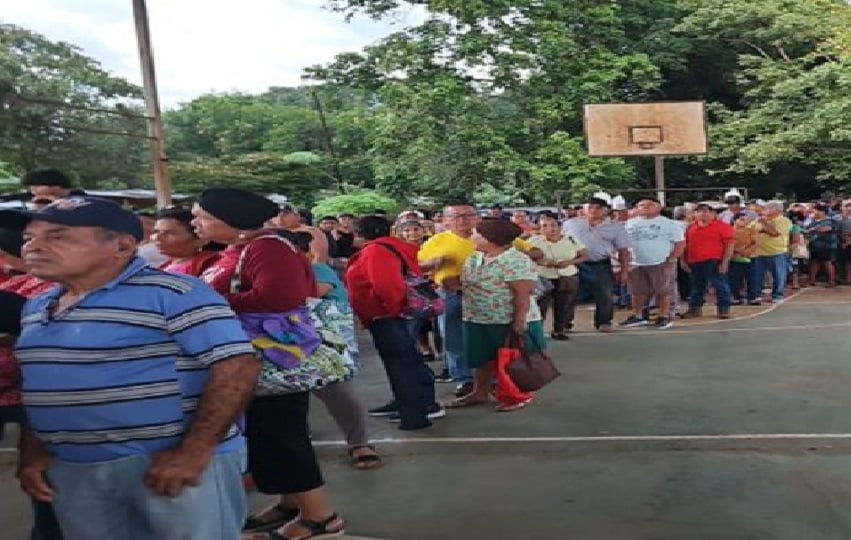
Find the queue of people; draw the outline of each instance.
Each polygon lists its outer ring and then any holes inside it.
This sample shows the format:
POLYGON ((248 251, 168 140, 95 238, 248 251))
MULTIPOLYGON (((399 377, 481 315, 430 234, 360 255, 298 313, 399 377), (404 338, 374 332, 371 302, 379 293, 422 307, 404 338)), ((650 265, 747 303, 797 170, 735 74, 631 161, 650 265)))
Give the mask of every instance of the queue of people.
POLYGON ((57 171, 28 174, 28 186, 50 202, 31 209, 0 210, 0 252, 6 265, 1 283, 0 422, 21 424, 19 479, 34 508, 33 540, 181 539, 305 540, 343 534, 346 521, 334 506, 311 441, 307 417, 311 395, 321 400, 344 436, 352 468, 369 471, 384 464, 368 434, 366 414, 383 417, 405 431, 427 430, 450 409, 490 406, 499 414, 518 411, 534 402, 534 393, 507 397, 493 387, 498 350, 516 341, 532 352, 547 348, 547 319, 551 340, 568 340, 583 289, 594 303, 594 327, 608 333, 618 326, 669 328, 677 317, 700 318, 710 289, 715 299, 717 318, 730 318, 732 305, 783 301, 790 273, 797 275, 806 263, 811 285, 824 273, 828 287, 839 281, 838 257, 847 263, 851 247, 851 202, 837 209, 821 203, 788 207, 778 201, 701 202, 675 211, 672 220, 655 197, 640 197, 630 210, 598 195, 568 214, 516 212, 509 217, 497 206, 485 215, 465 201, 452 202, 429 220, 420 211, 405 211, 393 222, 385 214, 324 216, 314 228, 311 214, 242 189, 206 189, 191 208, 169 208, 151 216, 135 214, 109 201, 70 191, 70 183, 57 171), (387 402, 367 411, 352 382, 360 367, 355 321, 370 334, 390 387, 387 402), (274 503, 248 516, 245 488, 247 474, 260 492, 276 496, 274 503), (621 286, 631 298, 629 317, 616 324, 614 292, 621 286), (435 382, 456 383, 454 400, 439 403, 435 382), (428 365, 442 353, 446 370, 436 375, 428 365), (415 303, 434 288, 428 310, 415 303))

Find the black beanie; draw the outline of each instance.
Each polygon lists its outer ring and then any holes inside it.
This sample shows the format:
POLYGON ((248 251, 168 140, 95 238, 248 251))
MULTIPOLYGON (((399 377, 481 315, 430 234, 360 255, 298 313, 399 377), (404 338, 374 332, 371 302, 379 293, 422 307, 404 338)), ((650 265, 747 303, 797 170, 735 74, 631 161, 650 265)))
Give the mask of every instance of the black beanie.
POLYGON ((19 258, 21 257, 22 247, 24 243, 22 232, 21 230, 6 228, 0 228, 0 250, 13 256, 19 258))
POLYGON ((232 188, 210 188, 201 194, 198 201, 200 207, 233 228, 240 230, 254 230, 262 228, 268 220, 278 215, 279 211, 278 205, 263 196, 244 190, 232 188))

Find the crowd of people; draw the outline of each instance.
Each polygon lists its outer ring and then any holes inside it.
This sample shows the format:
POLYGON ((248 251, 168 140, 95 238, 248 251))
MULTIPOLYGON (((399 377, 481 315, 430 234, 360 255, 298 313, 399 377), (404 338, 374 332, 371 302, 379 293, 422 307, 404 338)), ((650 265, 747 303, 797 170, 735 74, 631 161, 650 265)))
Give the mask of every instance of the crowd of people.
POLYGON ((35 509, 32 540, 181 539, 308 540, 342 535, 346 521, 333 507, 311 440, 308 411, 312 395, 321 401, 343 434, 351 466, 367 471, 384 465, 369 437, 367 416, 383 417, 405 431, 425 430, 455 407, 491 407, 498 413, 515 412, 533 403, 535 394, 494 392, 494 362, 500 348, 518 339, 529 352, 547 348, 546 320, 551 340, 569 340, 579 301, 594 302, 594 326, 599 332, 648 325, 664 330, 682 318, 700 318, 709 293, 715 298, 717 318, 730 318, 732 305, 782 301, 789 285, 814 284, 823 273, 828 287, 851 277, 851 204, 743 202, 737 194, 721 202, 702 202, 666 210, 654 197, 640 197, 631 208, 621 208, 603 193, 562 212, 505 212, 498 206, 484 212, 465 201, 453 201, 436 213, 408 210, 391 220, 381 209, 365 215, 313 216, 307 211, 244 190, 219 188, 202 192, 193 206, 139 214, 79 191, 57 170, 43 170, 24 177, 36 203, 29 208, 0 211, 0 251, 5 267, 0 286, 0 422, 21 424, 18 476, 35 509), (366 409, 353 382, 360 370, 356 326, 370 335, 388 381, 387 402, 366 409), (275 503, 248 516, 246 486, 277 497, 275 503), (456 384, 453 400, 440 404, 435 387, 440 382, 456 384), (631 309, 622 321, 614 321, 618 307, 631 309), (429 364, 441 359, 444 367, 436 373, 429 364))

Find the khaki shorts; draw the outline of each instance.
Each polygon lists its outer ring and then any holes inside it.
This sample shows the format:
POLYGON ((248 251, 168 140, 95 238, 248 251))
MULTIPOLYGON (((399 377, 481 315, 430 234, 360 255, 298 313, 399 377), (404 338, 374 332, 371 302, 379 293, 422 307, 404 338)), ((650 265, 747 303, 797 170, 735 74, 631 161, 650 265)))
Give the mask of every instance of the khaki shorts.
POLYGON ((632 269, 629 273, 629 287, 632 293, 636 295, 670 295, 673 289, 676 278, 676 264, 661 264, 650 266, 639 266, 632 269))

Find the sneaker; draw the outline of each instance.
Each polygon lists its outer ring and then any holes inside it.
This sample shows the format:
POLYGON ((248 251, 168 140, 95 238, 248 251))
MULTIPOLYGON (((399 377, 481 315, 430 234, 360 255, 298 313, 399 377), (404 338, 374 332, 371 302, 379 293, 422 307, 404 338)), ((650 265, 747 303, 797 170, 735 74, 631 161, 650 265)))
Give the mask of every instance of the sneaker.
POLYGON ((398 408, 396 402, 392 401, 382 406, 367 410, 367 415, 374 417, 386 417, 390 416, 394 414, 398 414, 398 408))
POLYGON ((455 380, 450 376, 448 369, 443 369, 440 374, 435 377, 435 382, 440 383, 450 383, 455 380))
POLYGON ((718 318, 726 320, 731 318, 731 315, 729 310, 719 310, 717 314, 718 318))
POLYGON ((648 320, 646 318, 633 315, 628 318, 620 323, 619 322, 619 326, 628 328, 633 327, 643 326, 648 324, 648 320))
POLYGON ((673 324, 672 319, 668 317, 658 317, 655 321, 653 325, 654 329, 665 329, 670 328, 673 324))
POLYGON ((612 325, 610 324, 601 324, 597 329, 599 332, 604 333, 611 333, 614 331, 612 325))
POLYGON ((744 304, 744 301, 740 299, 736 299, 736 300, 731 301, 731 305, 734 306, 740 306, 744 304))
MULTIPOLYGON (((435 404, 428 410, 427 415, 427 420, 433 420, 445 417, 447 414, 445 409, 439 405, 435 404)), ((386 418, 388 421, 394 423, 401 423, 401 417, 398 412, 396 412, 386 418)))
POLYGON ((456 388, 454 394, 457 397, 463 397, 472 392, 474 386, 472 382, 464 382, 466 383, 459 384, 456 388))
POLYGON ((762 301, 760 300, 751 300, 747 302, 748 307, 749 306, 760 306, 762 305, 762 301))

